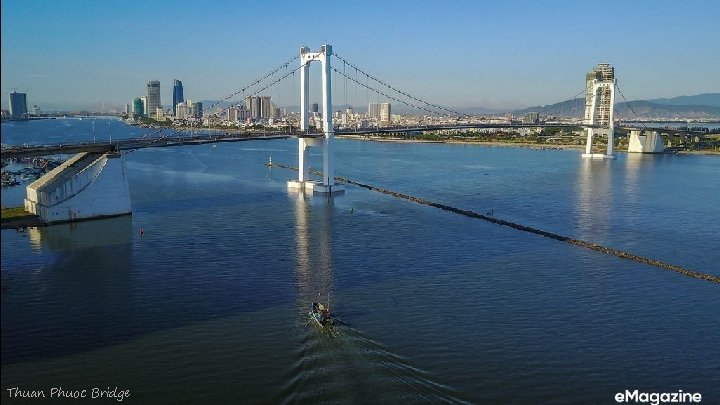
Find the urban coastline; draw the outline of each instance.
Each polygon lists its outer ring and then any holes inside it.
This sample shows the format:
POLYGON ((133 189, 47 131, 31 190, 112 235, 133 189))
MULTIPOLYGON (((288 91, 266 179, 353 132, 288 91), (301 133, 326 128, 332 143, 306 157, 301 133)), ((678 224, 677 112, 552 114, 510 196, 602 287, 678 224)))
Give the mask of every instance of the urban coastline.
POLYGON ((457 8, 434 2, 394 5, 307 4, 223 3, 207 7, 175 2, 138 12, 124 4, 67 2, 46 7, 10 1, 3 4, 4 54, 9 65, 1 93, 10 97, 2 112, 2 390, 4 403, 515 403, 714 403, 720 395, 714 372, 720 349, 708 327, 720 319, 712 310, 720 283, 719 252, 711 242, 720 232, 720 209, 712 201, 720 192, 720 102, 712 58, 690 64, 676 48, 698 55, 699 30, 713 13, 668 3, 639 29, 628 9, 646 17, 649 4, 610 6, 563 4, 468 2, 457 8), (300 25, 319 34, 347 31, 335 53, 331 44, 282 44, 276 33, 300 25), (134 40, 136 32, 152 32, 152 47, 134 40), (578 36, 580 24, 607 18, 621 23, 590 25, 578 36), (271 56, 283 46, 290 47, 285 58, 271 56), (676 43, 668 28, 688 35, 676 43))

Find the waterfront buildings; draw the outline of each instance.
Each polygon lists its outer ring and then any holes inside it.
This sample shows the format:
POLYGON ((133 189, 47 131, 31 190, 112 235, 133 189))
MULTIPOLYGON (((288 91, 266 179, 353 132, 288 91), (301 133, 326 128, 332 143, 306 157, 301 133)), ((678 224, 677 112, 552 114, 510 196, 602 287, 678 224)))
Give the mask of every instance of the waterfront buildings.
POLYGON ((26 93, 20 93, 14 91, 10 93, 9 103, 10 115, 12 119, 18 119, 27 118, 28 109, 27 108, 27 97, 26 93))
POLYGON ((173 93, 173 113, 176 109, 176 106, 180 103, 186 101, 184 100, 183 91, 183 86, 181 81, 176 79, 174 80, 173 93))
POLYGON ((147 88, 147 107, 146 114, 151 115, 149 114, 155 115, 158 107, 162 107, 160 93, 160 82, 156 80, 148 81, 147 88))

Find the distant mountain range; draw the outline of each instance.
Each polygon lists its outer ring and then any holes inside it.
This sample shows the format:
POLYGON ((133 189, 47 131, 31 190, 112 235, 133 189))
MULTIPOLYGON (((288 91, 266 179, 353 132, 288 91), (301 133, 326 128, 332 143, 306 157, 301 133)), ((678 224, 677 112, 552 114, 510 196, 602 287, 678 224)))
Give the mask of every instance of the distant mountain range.
MULTIPOLYGON (((638 117, 642 119, 665 118, 669 119, 678 118, 720 118, 720 93, 706 93, 693 96, 682 96, 671 98, 662 98, 647 100, 637 100, 626 103, 620 102, 615 104, 615 113, 617 118, 626 119, 632 119, 638 117)), ((584 113, 584 97, 544 106, 535 106, 511 112, 515 115, 522 115, 532 112, 537 112, 542 116, 556 115, 570 117, 582 117, 584 113)))
MULTIPOLYGON (((639 117, 643 119, 663 118, 667 119, 682 118, 691 118, 720 119, 720 93, 705 93, 692 96, 682 96, 671 98, 660 98, 648 100, 637 100, 626 103, 624 101, 616 103, 615 114, 617 118, 626 119, 633 119, 639 117)), ((578 98, 549 105, 532 107, 511 111, 516 116, 521 116, 530 112, 538 112, 542 117, 553 116, 575 117, 580 118, 584 115, 585 102, 584 98, 578 98)), ((466 114, 502 114, 502 111, 480 107, 448 108, 466 114)), ((414 113, 422 113, 422 110, 413 110, 407 106, 392 104, 392 112, 401 114, 414 113)), ((215 111, 227 108, 238 102, 220 102, 212 109, 215 111)), ((202 100, 203 106, 207 109, 218 101, 202 100)), ((349 106, 343 105, 333 105, 333 111, 344 110, 349 106)), ((367 106, 354 107, 355 112, 367 112, 367 106)), ((299 106, 286 107, 288 112, 299 112, 299 106)))

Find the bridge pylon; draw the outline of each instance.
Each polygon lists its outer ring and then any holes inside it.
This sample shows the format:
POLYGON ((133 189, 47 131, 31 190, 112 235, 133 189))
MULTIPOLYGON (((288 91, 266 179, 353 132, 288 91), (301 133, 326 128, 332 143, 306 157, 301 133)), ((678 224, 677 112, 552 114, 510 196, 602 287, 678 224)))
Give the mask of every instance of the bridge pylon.
POLYGON ((300 48, 301 77, 300 102, 301 108, 300 129, 302 133, 298 140, 298 180, 288 180, 288 188, 321 193, 332 193, 344 191, 344 185, 334 183, 334 153, 333 149, 334 131, 332 119, 332 99, 331 66, 332 46, 322 44, 320 52, 311 52, 307 46, 300 48), (323 137, 304 137, 303 134, 309 134, 309 64, 314 61, 320 61, 322 66, 322 101, 323 137), (323 152, 323 170, 322 181, 314 181, 309 179, 309 154, 307 150, 311 147, 321 147, 323 152))
POLYGON ((581 156, 593 158, 614 159, 614 104, 616 84, 616 80, 614 77, 614 69, 610 64, 604 63, 599 63, 592 71, 587 74, 586 81, 586 99, 584 123, 590 125, 594 125, 605 126, 600 128, 588 127, 587 131, 586 152, 581 156), (592 146, 594 135, 606 135, 608 139, 607 149, 606 154, 592 153, 592 146))

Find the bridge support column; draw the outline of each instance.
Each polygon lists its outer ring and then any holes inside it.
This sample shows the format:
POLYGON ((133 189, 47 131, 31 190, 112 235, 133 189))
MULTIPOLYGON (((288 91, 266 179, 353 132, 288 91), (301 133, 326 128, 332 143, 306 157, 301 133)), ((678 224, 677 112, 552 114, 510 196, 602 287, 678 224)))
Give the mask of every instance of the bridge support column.
POLYGON ((298 182, 302 183, 308 179, 309 172, 308 147, 307 143, 305 138, 298 138, 298 151, 299 149, 298 157, 299 161, 298 168, 298 182))
POLYGON ((288 181, 288 187, 290 188, 322 193, 344 192, 344 185, 334 184, 333 147, 334 129, 332 120, 331 79, 331 65, 332 47, 328 45, 323 45, 320 52, 310 52, 308 46, 300 49, 301 69, 301 114, 300 125, 301 133, 298 144, 299 150, 299 173, 297 181, 288 181), (309 63, 316 60, 321 62, 322 66, 323 130, 324 135, 321 139, 302 135, 309 135, 309 63), (321 182, 309 180, 309 156, 308 147, 322 147, 323 157, 323 173, 321 182))

